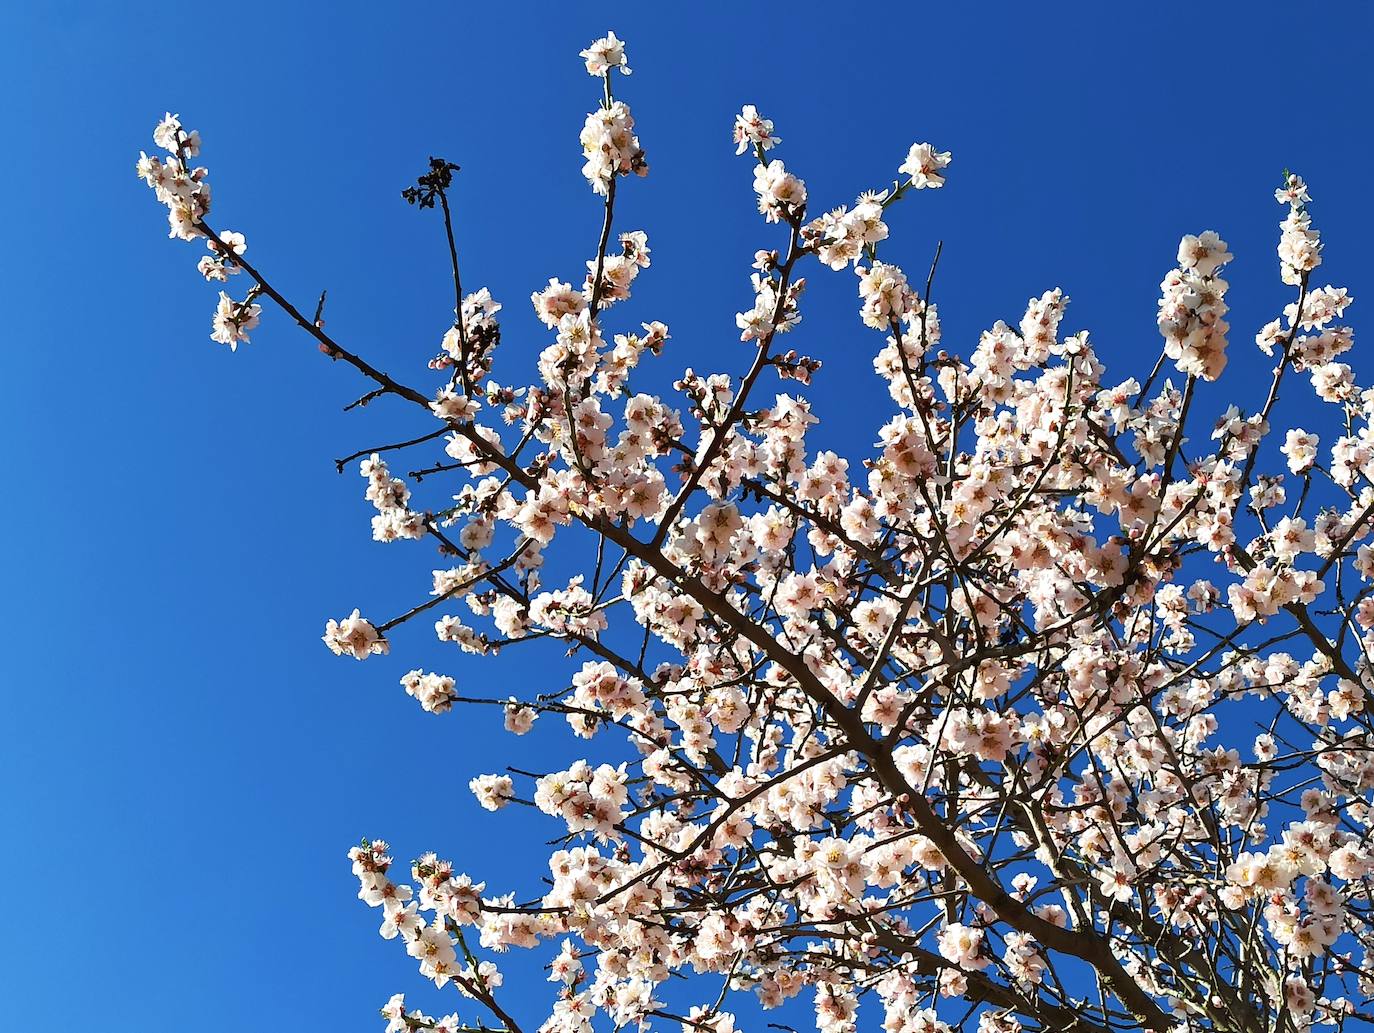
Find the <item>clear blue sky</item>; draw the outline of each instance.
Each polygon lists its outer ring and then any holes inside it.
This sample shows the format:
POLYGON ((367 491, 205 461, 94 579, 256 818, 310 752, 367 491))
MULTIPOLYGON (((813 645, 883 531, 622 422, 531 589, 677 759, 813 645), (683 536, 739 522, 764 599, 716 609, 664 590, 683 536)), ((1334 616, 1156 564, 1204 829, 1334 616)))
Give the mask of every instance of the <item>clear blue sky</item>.
MULTIPOLYGON (((459 232, 467 284, 488 286, 507 306, 498 376, 521 379, 545 338, 526 300, 549 276, 574 277, 594 248, 600 208, 580 177, 577 132, 597 93, 576 52, 610 26, 628 41, 635 75, 620 88, 636 113, 653 172, 624 189, 623 228, 646 228, 656 261, 619 319, 668 321, 674 337, 660 372, 741 368, 732 314, 747 305, 751 253, 778 240, 754 213, 749 164, 729 144, 731 116, 749 101, 775 121, 788 165, 806 179, 817 208, 885 183, 916 139, 954 151, 948 187, 899 206, 887 255, 922 275, 937 238, 946 241, 936 292, 950 345, 966 350, 995 318, 1018 319, 1027 297, 1057 285, 1073 297, 1064 329, 1086 328, 1122 376, 1146 370, 1160 346, 1152 311, 1181 234, 1214 227, 1231 243, 1232 367, 1217 398, 1252 387, 1267 371, 1249 338, 1290 299, 1277 280, 1275 183, 1286 164, 1309 179, 1331 279, 1364 300, 1373 287, 1368 6, 1336 3, 1306 18, 1292 4, 1081 5, 1053 16, 1029 5, 890 5, 856 14, 800 2, 754 15, 748 5, 567 5, 374 4, 7 4, 0 18, 6 159, 0 166, 4 332, 0 417, 12 475, 3 536, 0 805, 9 839, 0 1003, 10 1023, 36 1013, 106 1031, 378 1030, 375 1010, 394 989, 439 1012, 400 946, 375 938, 376 914, 358 903, 343 852, 363 833, 389 837, 402 860, 434 847, 496 888, 532 887, 531 850, 553 829, 522 814, 485 815, 469 799, 467 778, 505 762, 489 715, 425 716, 396 683, 412 664, 445 670, 474 692, 537 692, 559 687, 553 654, 519 653, 484 663, 441 648, 422 625, 396 635, 394 656, 362 665, 334 659, 319 642, 324 620, 357 606, 384 618, 425 596, 429 549, 372 544, 358 475, 337 476, 330 459, 416 426, 396 409, 341 414, 362 386, 274 315, 235 356, 207 339, 214 294, 195 275, 196 248, 166 239, 163 213, 131 171, 164 109, 202 130, 219 224, 247 232, 251 259, 304 302, 328 287, 330 328, 383 367, 418 380, 452 313, 438 222, 398 199, 432 152, 461 163, 459 232)), ((881 339, 857 325, 853 275, 814 273, 797 347, 824 360, 818 407, 837 443, 865 447, 877 420, 851 417, 883 394, 867 366, 881 339)), ((558 736, 525 744, 528 766, 569 752, 558 736)), ((1357 333, 1356 372, 1371 374, 1357 333)))

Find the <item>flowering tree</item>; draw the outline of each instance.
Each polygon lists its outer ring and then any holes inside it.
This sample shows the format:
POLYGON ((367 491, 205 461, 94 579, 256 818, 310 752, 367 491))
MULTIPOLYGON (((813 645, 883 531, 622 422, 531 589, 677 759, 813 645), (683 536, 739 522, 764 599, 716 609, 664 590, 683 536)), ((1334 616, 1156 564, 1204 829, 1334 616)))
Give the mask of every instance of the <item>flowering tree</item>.
POLYGON ((603 228, 581 285, 552 280, 531 298, 548 340, 529 383, 507 387, 492 377, 501 306, 484 289, 464 294, 449 198, 455 166, 437 158, 404 198, 441 214, 451 260, 456 314, 419 387, 391 378, 348 347, 276 288, 247 258, 243 234, 214 230, 200 138, 167 115, 137 170, 169 209, 172 236, 208 245, 198 267, 208 281, 250 281, 242 301, 221 292, 211 337, 234 350, 271 302, 369 383, 358 403, 393 395, 438 422, 429 432, 358 454, 376 540, 429 539, 446 559, 423 603, 382 623, 353 614, 327 623, 326 646, 357 660, 390 650, 390 633, 422 615, 443 641, 480 655, 554 638, 576 656, 565 691, 529 699, 467 696, 449 676, 413 669, 401 684, 427 712, 494 706, 517 737, 539 720, 560 721, 597 756, 542 775, 477 774, 470 787, 484 808, 535 807, 559 830, 545 891, 479 884, 430 852, 401 877, 381 840, 350 851, 361 894, 432 981, 465 997, 455 1014, 434 1018, 391 998, 388 1031, 501 1029, 518 1033, 494 955, 547 946, 556 993, 540 1030, 558 1033, 670 1021, 689 1033, 732 1033, 739 994, 772 1008, 806 990, 821 1033, 852 1032, 865 999, 888 1033, 1019 1029, 1276 1031, 1374 1023, 1370 878, 1374 873, 1374 699, 1367 691, 1374 638, 1374 397, 1338 359, 1351 345, 1346 290, 1310 282, 1322 259, 1302 179, 1285 175, 1279 261, 1293 300, 1254 339, 1275 364, 1268 393, 1248 415, 1232 405, 1199 434, 1194 389, 1227 365, 1226 244, 1211 232, 1184 237, 1158 303, 1162 354, 1143 380, 1110 378, 1084 333, 1060 334, 1067 298, 1057 289, 1031 300, 1018 327, 996 322, 964 359, 942 349, 932 266, 919 282, 879 257, 890 207, 911 193, 941 187, 951 154, 916 143, 890 186, 817 216, 803 182, 775 158, 773 124, 747 105, 733 126, 739 153, 752 159, 759 211, 784 244, 756 253, 753 308, 735 317, 753 359, 743 376, 683 374, 669 400, 634 391, 635 368, 670 341, 661 321, 614 333, 607 320, 651 262, 644 232, 616 232, 616 192, 649 169, 629 108, 612 89, 631 69, 613 32, 581 53, 604 94, 581 131, 585 178, 604 205, 603 228), (806 445, 815 418, 800 391, 821 365, 779 343, 801 320, 802 271, 813 265, 856 272, 860 311, 894 407, 862 464, 806 445), (1281 385, 1305 374, 1336 437, 1329 450, 1299 427, 1270 444, 1281 385), (428 509, 382 457, 419 453, 411 479, 444 486, 428 509), (542 576, 557 539, 571 579, 542 576), (1287 468, 1261 473, 1261 453, 1287 468))

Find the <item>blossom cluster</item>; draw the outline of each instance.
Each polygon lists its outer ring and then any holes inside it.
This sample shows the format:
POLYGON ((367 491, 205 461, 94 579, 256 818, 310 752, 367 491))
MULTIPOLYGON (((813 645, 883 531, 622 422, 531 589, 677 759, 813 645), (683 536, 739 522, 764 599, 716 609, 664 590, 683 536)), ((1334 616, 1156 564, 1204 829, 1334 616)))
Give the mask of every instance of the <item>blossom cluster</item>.
POLYGON ((1166 341, 1166 352, 1182 373, 1215 381, 1226 366, 1226 336, 1229 326, 1223 318, 1227 310, 1224 299, 1228 283, 1216 275, 1219 268, 1231 260, 1226 243, 1210 230, 1196 236, 1186 234, 1179 246, 1179 266, 1169 273, 1161 285, 1163 295, 1159 303, 1158 325, 1166 341))
POLYGON ((582 172, 597 194, 609 194, 615 176, 631 174, 643 176, 649 171, 645 154, 634 131, 635 123, 628 105, 611 97, 611 72, 617 70, 624 76, 630 73, 623 43, 611 32, 605 37, 592 43, 581 55, 585 61, 588 74, 602 78, 605 86, 605 103, 587 116, 580 136, 585 162, 582 172))

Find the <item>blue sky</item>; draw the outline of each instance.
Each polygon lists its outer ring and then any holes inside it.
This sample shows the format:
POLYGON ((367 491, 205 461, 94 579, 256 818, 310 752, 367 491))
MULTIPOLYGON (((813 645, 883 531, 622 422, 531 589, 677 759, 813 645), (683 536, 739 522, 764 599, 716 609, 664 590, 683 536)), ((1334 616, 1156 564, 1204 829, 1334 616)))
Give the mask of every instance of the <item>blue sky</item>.
MULTIPOLYGON (((356 900, 344 852, 363 833, 389 837, 402 860, 433 847, 496 888, 532 887, 534 849, 553 829, 520 815, 485 815, 469 800, 467 778, 510 761, 489 714, 424 715, 396 683, 411 665, 443 669, 483 695, 558 688, 557 654, 517 651, 489 663, 440 649, 422 625, 397 634, 393 657, 360 665, 332 658, 318 640, 325 620, 358 606, 382 618, 423 598, 433 555, 423 547, 373 545, 357 473, 336 474, 331 458, 413 431, 414 417, 391 408, 341 414, 363 387, 274 314, 235 356, 207 339, 214 294, 195 274, 196 248, 166 239, 163 213, 131 171, 158 116, 171 109, 203 133, 219 225, 246 232, 254 261, 303 305, 328 287, 330 329, 384 368, 418 382, 452 312, 439 223, 398 198, 432 153, 463 164, 456 193, 465 281, 507 303, 497 377, 520 381, 545 338, 525 299, 552 274, 568 280, 593 252, 601 208, 579 175, 578 128, 598 95, 576 52, 610 26, 628 41, 635 74, 618 88, 634 109, 653 172, 622 191, 621 227, 647 229, 656 261, 617 320, 665 320, 674 337, 656 373, 661 389, 682 366, 737 372, 747 360, 732 315, 747 304, 752 251, 780 240, 754 213, 749 163, 728 142, 732 115, 748 101, 775 121, 787 165, 806 180, 817 209, 887 183, 913 140, 954 151, 947 189, 914 196, 895 212, 886 256, 922 276, 937 240, 946 242, 936 289, 949 346, 965 351, 994 319, 1018 320, 1027 297, 1059 285, 1073 298, 1064 329, 1085 328, 1121 376, 1146 372, 1159 347, 1153 306, 1181 234, 1213 227, 1231 243, 1232 367, 1213 400, 1252 394, 1268 370, 1249 338, 1291 298, 1277 280, 1277 177, 1289 165, 1309 179, 1331 279, 1361 298, 1370 281, 1368 7, 1337 4, 1305 23, 1291 4, 1065 6, 1055 16, 1018 5, 900 7, 855 14, 801 2, 766 17, 741 4, 673 6, 418 5, 390 15, 378 4, 117 5, 57 2, 0 11, 0 74, 7 84, 0 183, 5 331, 0 417, 15 479, 5 512, 0 804, 11 840, 0 1002, 119 1030, 379 1029, 375 1010, 395 989, 438 1011, 399 945, 375 938, 376 915, 356 900)), ((879 421, 853 415, 886 402, 868 364, 881 339, 858 326, 852 274, 815 271, 795 347, 826 361, 814 397, 834 443, 858 453, 879 421)), ((546 735, 519 748, 528 767, 570 753, 562 737, 546 735)), ((1352 359, 1363 383, 1371 371, 1358 346, 1352 359)))

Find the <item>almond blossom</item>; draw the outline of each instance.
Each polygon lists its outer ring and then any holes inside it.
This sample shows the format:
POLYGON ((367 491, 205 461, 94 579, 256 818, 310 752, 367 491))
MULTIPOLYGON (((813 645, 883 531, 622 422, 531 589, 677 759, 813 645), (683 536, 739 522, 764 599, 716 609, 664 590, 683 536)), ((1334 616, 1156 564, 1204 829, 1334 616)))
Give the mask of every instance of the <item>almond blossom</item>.
POLYGON ((393 669, 410 702, 466 735, 509 734, 509 770, 463 774, 480 809, 525 808, 550 841, 542 877, 525 885, 502 869, 467 874, 433 852, 397 867, 385 841, 365 840, 348 853, 363 901, 447 1002, 437 1019, 394 995, 381 1010, 389 1033, 484 1031, 574 1033, 630 1027, 737 1033, 754 1006, 807 1015, 821 1033, 1049 1030, 1271 1033, 1374 1023, 1374 683, 1374 402, 1341 287, 1310 283, 1323 258, 1307 182, 1287 172, 1274 195, 1287 210, 1276 241, 1281 285, 1251 348, 1229 349, 1227 243, 1207 229, 1161 257, 1152 356, 1116 372, 1053 284, 957 343, 938 306, 940 245, 911 228, 897 202, 945 185, 951 154, 917 142, 892 178, 822 202, 779 156, 774 124, 746 105, 732 126, 739 154, 751 154, 760 248, 739 270, 742 371, 641 375, 678 346, 636 285, 662 273, 643 230, 623 228, 616 198, 627 176, 649 173, 630 107, 612 94, 612 71, 629 72, 625 43, 610 32, 579 55, 600 86, 579 141, 603 222, 583 270, 530 272, 532 312, 461 285, 449 192, 457 167, 436 158, 405 197, 440 214, 453 238, 453 310, 408 380, 384 372, 281 292, 249 260, 243 235, 214 230, 201 138, 167 114, 136 170, 167 210, 172 237, 203 242, 202 278, 248 285, 215 307, 213 339, 237 349, 271 303, 365 385, 353 409, 386 394, 412 419, 335 464, 358 462, 374 540, 439 553, 410 587, 416 604, 377 625, 354 612, 325 626, 331 652, 372 662, 428 633, 464 667, 461 680, 410 663, 393 669), (852 408, 872 447, 843 455, 818 418, 825 381, 801 316, 808 290, 856 304, 859 320, 833 355, 877 375, 880 404, 852 408), (498 657, 551 638, 569 658, 535 685, 507 685, 498 657), (492 373, 506 318, 539 346, 532 368, 492 373), (511 992, 501 958, 532 951, 551 982, 511 992), (1243 365, 1267 382, 1257 396, 1206 387, 1243 365), (529 734, 564 737, 578 759, 553 759, 529 734))

